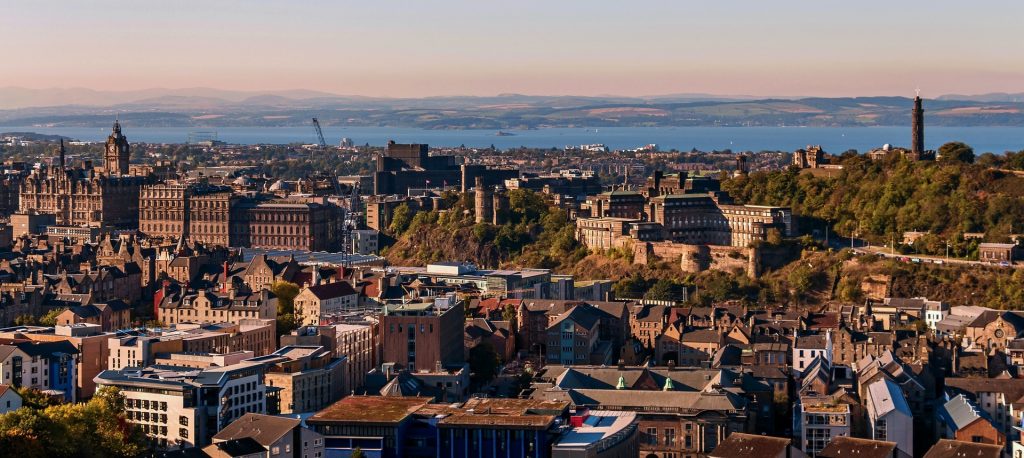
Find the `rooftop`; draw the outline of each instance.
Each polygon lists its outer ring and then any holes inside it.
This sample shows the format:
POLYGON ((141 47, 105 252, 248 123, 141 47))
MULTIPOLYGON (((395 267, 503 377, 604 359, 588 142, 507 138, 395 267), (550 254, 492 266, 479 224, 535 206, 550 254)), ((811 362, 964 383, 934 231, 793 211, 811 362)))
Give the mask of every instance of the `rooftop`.
POLYGON ((306 421, 311 424, 339 422, 379 423, 396 424, 401 422, 431 401, 431 398, 423 397, 395 397, 373 396, 348 396, 315 414, 306 421))
POLYGON ((614 437, 627 434, 630 428, 635 424, 636 414, 632 412, 610 411, 590 411, 582 426, 574 428, 565 433, 559 441, 553 445, 553 450, 566 449, 585 449, 593 447, 602 441, 614 440, 614 437))
POLYGON ((787 438, 740 433, 732 433, 711 452, 710 457, 733 458, 759 458, 779 456, 791 445, 791 440, 787 438))
POLYGON ((999 445, 968 442, 959 441, 947 439, 940 439, 936 444, 932 446, 924 456, 925 458, 998 458, 1001 456, 1003 447, 999 445))
POLYGON ((825 458, 844 458, 852 455, 858 458, 888 458, 892 457, 896 448, 896 443, 892 442, 880 441, 843 436, 833 437, 824 450, 817 454, 818 457, 825 458))

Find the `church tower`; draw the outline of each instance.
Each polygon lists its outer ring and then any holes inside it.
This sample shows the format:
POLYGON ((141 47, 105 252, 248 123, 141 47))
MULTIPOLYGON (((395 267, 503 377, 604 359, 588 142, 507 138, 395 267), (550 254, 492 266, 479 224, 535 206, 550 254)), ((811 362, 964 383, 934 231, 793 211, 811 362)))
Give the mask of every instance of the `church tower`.
POLYGON ((111 175, 127 175, 129 172, 130 147, 126 138, 122 133, 119 121, 114 121, 113 130, 106 143, 104 165, 105 172, 111 175))
POLYGON ((914 156, 919 158, 924 152, 924 111, 922 107, 922 100, 919 94, 917 94, 914 100, 914 107, 912 113, 912 140, 911 151, 914 156))

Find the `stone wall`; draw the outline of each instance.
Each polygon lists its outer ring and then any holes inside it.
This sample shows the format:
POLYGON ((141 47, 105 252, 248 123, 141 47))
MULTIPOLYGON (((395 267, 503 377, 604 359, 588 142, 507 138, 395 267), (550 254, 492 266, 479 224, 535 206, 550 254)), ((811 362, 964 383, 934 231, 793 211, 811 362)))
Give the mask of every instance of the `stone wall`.
POLYGON ((659 259, 671 262, 679 262, 682 270, 686 272, 699 272, 707 270, 715 270, 727 272, 742 271, 752 278, 756 278, 761 270, 761 254, 759 248, 725 246, 721 245, 698 245, 669 242, 644 242, 634 244, 634 263, 641 264, 648 264, 653 261, 659 259))

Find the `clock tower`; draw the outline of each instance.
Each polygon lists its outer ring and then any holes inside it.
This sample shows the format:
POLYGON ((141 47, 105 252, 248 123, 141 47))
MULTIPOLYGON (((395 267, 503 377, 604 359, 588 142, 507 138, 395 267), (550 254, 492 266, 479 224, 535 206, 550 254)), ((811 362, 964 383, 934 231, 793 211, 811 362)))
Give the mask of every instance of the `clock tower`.
POLYGON ((108 138, 106 143, 104 161, 104 168, 105 172, 111 175, 127 175, 129 172, 130 147, 126 138, 122 133, 119 121, 115 121, 111 135, 108 138))

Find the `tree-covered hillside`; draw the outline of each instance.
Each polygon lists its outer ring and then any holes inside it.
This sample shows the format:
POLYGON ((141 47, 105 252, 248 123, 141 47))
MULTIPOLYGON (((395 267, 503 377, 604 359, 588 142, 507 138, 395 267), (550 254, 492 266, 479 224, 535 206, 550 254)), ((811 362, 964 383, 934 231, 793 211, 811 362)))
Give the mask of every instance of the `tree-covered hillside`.
POLYGON ((972 164, 963 153, 966 145, 955 143, 942 146, 946 153, 942 160, 913 162, 896 155, 877 162, 863 155, 845 154, 835 159, 844 169, 826 175, 810 173, 792 168, 781 171, 759 172, 726 180, 722 187, 740 202, 752 204, 789 206, 803 221, 805 231, 829 225, 831 231, 846 236, 854 235, 876 243, 886 243, 894 237, 898 242, 905 231, 929 232, 913 247, 922 253, 944 253, 946 241, 950 241, 956 254, 967 256, 976 242, 965 241, 963 233, 985 233, 987 241, 1008 241, 1010 235, 1024 233, 1024 178, 1001 168, 1014 167, 1022 156, 1017 154, 1001 157, 985 155, 972 164))

